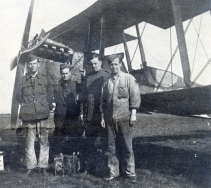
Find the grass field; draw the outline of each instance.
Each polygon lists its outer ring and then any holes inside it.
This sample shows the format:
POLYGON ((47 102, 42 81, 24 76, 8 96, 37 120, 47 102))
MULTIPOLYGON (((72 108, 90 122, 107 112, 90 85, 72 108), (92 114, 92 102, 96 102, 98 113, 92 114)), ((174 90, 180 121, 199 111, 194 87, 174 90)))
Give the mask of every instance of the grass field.
MULTIPOLYGON (((24 153, 24 143, 22 138, 16 136, 15 132, 9 129, 9 125, 10 115, 0 115, 0 138, 0 151, 4 151, 5 171, 0 173, 0 187, 53 187, 81 187, 92 188, 111 187, 120 188, 124 187, 145 188, 163 188, 168 187, 172 188, 179 187, 185 187, 190 188, 201 187, 206 188, 211 187, 211 119, 207 118, 178 116, 163 114, 152 113, 150 114, 138 114, 136 125, 134 127, 134 136, 133 145, 135 156, 137 177, 138 181, 135 185, 122 178, 118 180, 107 183, 102 180, 101 174, 95 175, 90 174, 86 175, 80 174, 75 174, 71 176, 59 176, 55 177, 52 165, 52 156, 51 156, 49 168, 49 176, 46 180, 37 173, 25 179, 22 175, 25 170, 24 153)), ((51 130, 49 137, 50 140, 53 139, 51 130)))

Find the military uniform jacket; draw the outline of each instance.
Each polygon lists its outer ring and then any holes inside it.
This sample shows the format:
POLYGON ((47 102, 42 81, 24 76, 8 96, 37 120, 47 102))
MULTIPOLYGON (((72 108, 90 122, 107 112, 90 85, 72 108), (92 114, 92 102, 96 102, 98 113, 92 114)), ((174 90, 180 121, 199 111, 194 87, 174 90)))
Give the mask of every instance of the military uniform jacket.
POLYGON ((84 87, 85 85, 83 97, 84 106, 85 120, 91 121, 96 120, 100 120, 101 116, 100 115, 100 108, 101 94, 102 86, 104 82, 108 78, 110 74, 107 70, 102 69, 97 72, 93 72, 89 73, 85 79, 85 82, 84 87))
POLYGON ((54 98, 56 105, 55 112, 55 116, 60 117, 68 117, 72 119, 76 118, 79 116, 80 110, 79 105, 77 99, 77 95, 79 91, 79 85, 76 81, 70 80, 66 82, 65 82, 61 80, 57 82, 57 83, 54 87, 54 98))
POLYGON ((19 102, 21 106, 20 111, 19 118, 24 121, 38 120, 45 119, 49 117, 50 109, 51 104, 52 106, 53 95, 53 91, 52 86, 49 79, 44 75, 40 73, 39 73, 33 78, 28 74, 22 78, 21 83, 20 89, 18 93, 17 99, 19 102))

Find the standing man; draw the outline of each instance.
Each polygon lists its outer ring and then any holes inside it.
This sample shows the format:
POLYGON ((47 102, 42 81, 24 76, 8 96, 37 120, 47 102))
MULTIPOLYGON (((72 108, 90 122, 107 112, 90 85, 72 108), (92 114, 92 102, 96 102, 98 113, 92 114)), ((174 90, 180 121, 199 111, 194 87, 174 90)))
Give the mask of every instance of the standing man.
POLYGON ((111 71, 111 75, 109 79, 104 83, 102 93, 102 115, 101 124, 104 128, 106 124, 108 135, 108 165, 109 173, 108 177, 105 177, 104 180, 109 181, 114 179, 119 176, 119 161, 116 154, 120 154, 123 162, 122 166, 124 175, 132 181, 130 182, 136 182, 135 164, 134 159, 134 154, 132 146, 133 132, 133 125, 136 120, 136 110, 139 109, 140 103, 140 97, 138 83, 132 75, 125 73, 121 72, 122 60, 125 54, 121 53, 108 56, 108 63, 110 67, 111 71))
POLYGON ((48 119, 51 107, 52 107, 53 93, 52 87, 50 82, 48 78, 43 74, 38 71, 39 66, 40 66, 38 58, 31 57, 27 64, 28 69, 28 73, 22 78, 19 95, 18 96, 18 100, 21 105, 20 112, 20 116, 19 116, 22 121, 23 126, 26 127, 26 141, 25 150, 27 171, 25 175, 28 176, 33 170, 37 168, 41 169, 41 174, 45 177, 48 175, 46 170, 48 166, 49 154, 49 149, 48 132, 49 124, 48 119), (34 145, 36 140, 38 140, 40 145, 39 159, 36 158, 35 149, 34 145))
POLYGON ((84 116, 82 117, 84 120, 86 127, 85 133, 86 137, 93 137, 94 139, 92 144, 92 142, 87 145, 88 149, 86 150, 89 150, 86 155, 88 159, 87 160, 89 166, 92 162, 88 162, 91 160, 95 161, 94 160, 93 156, 97 148, 103 149, 102 148, 102 140, 104 139, 105 135, 105 131, 101 126, 101 117, 100 106, 101 94, 102 86, 105 80, 109 77, 110 73, 106 70, 102 69, 102 60, 99 56, 99 55, 95 53, 94 55, 93 53, 90 62, 90 63, 92 70, 92 72, 90 73, 85 77, 84 86, 82 97, 83 104, 84 108, 84 116))
POLYGON ((84 110, 84 116, 83 118, 87 125, 86 136, 92 136, 96 137, 101 136, 101 132, 104 131, 100 124, 101 120, 100 103, 102 86, 105 80, 109 77, 110 73, 106 70, 102 69, 102 61, 98 54, 94 53, 91 58, 90 63, 92 70, 92 72, 87 75, 85 79, 83 96, 84 110))
MULTIPOLYGON (((61 80, 56 83, 54 87, 54 98, 56 106, 55 109, 54 119, 55 127, 54 134, 57 138, 62 138, 63 134, 68 136, 73 137, 79 136, 81 130, 79 126, 78 120, 80 113, 79 100, 78 102, 79 85, 75 77, 71 74, 70 70, 70 66, 67 64, 61 64, 60 66, 60 70, 61 80)), ((77 143, 71 142, 73 147, 69 146, 69 148, 73 150, 77 149, 75 148, 77 143)), ((59 147, 61 146, 59 145, 58 144, 57 151, 58 153, 62 152, 59 147)), ((61 140, 59 139, 58 142, 60 144, 61 140)))

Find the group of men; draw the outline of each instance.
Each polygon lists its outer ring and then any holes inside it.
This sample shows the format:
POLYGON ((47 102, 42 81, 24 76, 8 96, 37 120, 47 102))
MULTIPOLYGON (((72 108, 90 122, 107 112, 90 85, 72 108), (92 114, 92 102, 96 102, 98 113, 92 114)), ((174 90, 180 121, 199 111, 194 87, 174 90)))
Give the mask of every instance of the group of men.
MULTIPOLYGON (((47 172, 49 156, 49 144, 48 137, 49 125, 48 118, 51 110, 55 107, 54 114, 54 121, 55 125, 54 136, 58 137, 68 132, 73 136, 78 134, 77 129, 78 121, 85 126, 85 137, 93 137, 98 139, 105 149, 107 154, 107 160, 108 174, 103 180, 110 181, 120 176, 119 159, 119 153, 123 163, 122 166, 123 174, 134 183, 136 179, 134 155, 132 146, 133 130, 133 126, 136 119, 136 111, 140 105, 140 95, 137 80, 131 75, 121 71, 122 61, 124 53, 114 54, 109 56, 107 61, 110 68, 110 73, 106 70, 102 69, 102 60, 98 54, 93 54, 89 63, 93 70, 92 72, 86 75, 81 85, 75 80, 71 78, 71 73, 69 65, 65 64, 61 64, 60 68, 61 80, 53 85, 47 75, 42 73, 39 69, 39 58, 31 59, 27 62, 28 72, 22 79, 19 94, 17 98, 21 106, 19 116, 26 128, 26 138, 25 153, 27 170, 26 177, 35 169, 39 169, 44 177, 48 176, 47 172), (40 147, 39 157, 37 161, 34 145, 35 140, 39 140, 40 147)), ((89 148, 94 148, 94 146, 89 147, 90 143, 86 143, 83 154, 88 156, 89 148)))

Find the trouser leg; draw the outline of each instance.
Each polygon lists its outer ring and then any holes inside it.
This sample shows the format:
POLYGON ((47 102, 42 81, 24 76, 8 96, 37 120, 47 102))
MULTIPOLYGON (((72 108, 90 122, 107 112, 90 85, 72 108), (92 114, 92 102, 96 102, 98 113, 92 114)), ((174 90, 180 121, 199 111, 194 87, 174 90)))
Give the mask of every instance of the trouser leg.
POLYGON ((132 146, 133 133, 133 129, 129 124, 129 120, 127 119, 121 119, 118 121, 119 127, 118 137, 119 143, 121 147, 122 158, 124 163, 123 170, 126 176, 135 176, 135 163, 134 154, 132 146))
POLYGON ((95 140, 96 133, 95 126, 93 126, 93 122, 91 121, 86 121, 84 125, 85 127, 85 136, 83 144, 82 144, 84 148, 81 147, 82 163, 82 168, 84 168, 84 170, 91 171, 92 171, 93 159, 94 158, 95 146, 93 140, 95 140))
POLYGON ((97 135, 96 133, 95 147, 96 149, 100 149, 104 151, 107 149, 107 132, 105 128, 101 127, 100 123, 99 125, 100 126, 96 128, 97 135))
POLYGON ((94 174, 95 172, 94 168, 96 164, 95 158, 96 154, 96 150, 94 145, 95 139, 96 138, 89 137, 85 138, 81 145, 85 147, 83 148, 81 147, 82 163, 82 167, 85 171, 86 170, 91 173, 94 174))
POLYGON ((54 117, 54 121, 55 127, 53 134, 52 143, 50 143, 51 147, 51 149, 53 152, 53 154, 54 156, 60 154, 58 153, 63 153, 63 154, 67 151, 66 144, 67 146, 65 137, 66 135, 64 123, 65 119, 65 116, 57 115, 55 113, 54 117))
POLYGON ((27 132, 26 141, 25 149, 26 163, 27 169, 32 169, 37 167, 37 161, 36 157, 34 144, 36 136, 36 129, 32 128, 28 128, 27 132))
POLYGON ((63 116, 54 115, 54 120, 55 128, 53 134, 55 136, 62 136, 60 135, 64 134, 65 129, 64 131, 64 125, 65 117, 63 116))
POLYGON ((42 168, 46 168, 48 167, 49 153, 49 147, 48 134, 48 130, 45 128, 41 128, 40 139, 40 151, 39 156, 38 167, 42 168))
POLYGON ((115 144, 116 138, 116 132, 113 126, 112 122, 108 122, 107 124, 108 140, 108 167, 110 175, 115 177, 119 176, 119 161, 116 156, 116 142, 115 144))

